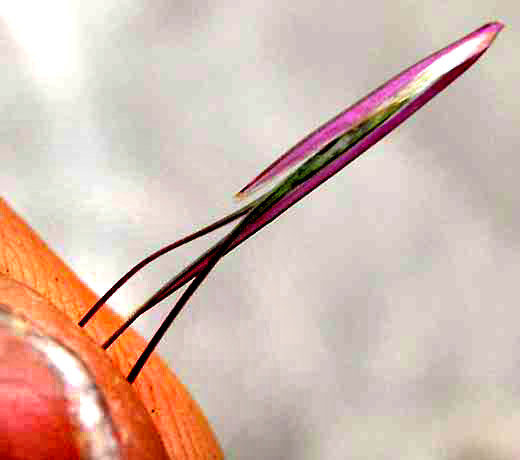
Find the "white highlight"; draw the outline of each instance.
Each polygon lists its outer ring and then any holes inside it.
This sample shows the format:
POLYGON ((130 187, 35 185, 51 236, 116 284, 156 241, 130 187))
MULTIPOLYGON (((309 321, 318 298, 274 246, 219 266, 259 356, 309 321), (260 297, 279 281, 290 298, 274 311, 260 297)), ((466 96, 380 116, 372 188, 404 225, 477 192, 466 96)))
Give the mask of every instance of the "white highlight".
MULTIPOLYGON (((41 83, 63 89, 64 80, 72 80, 77 82, 80 68, 78 60, 77 43, 77 30, 70 1, 62 0, 49 0, 45 1, 33 0, 2 1, 2 16, 16 41, 21 45, 28 57, 35 75, 41 83)), ((72 82, 68 81, 66 87, 72 82)))

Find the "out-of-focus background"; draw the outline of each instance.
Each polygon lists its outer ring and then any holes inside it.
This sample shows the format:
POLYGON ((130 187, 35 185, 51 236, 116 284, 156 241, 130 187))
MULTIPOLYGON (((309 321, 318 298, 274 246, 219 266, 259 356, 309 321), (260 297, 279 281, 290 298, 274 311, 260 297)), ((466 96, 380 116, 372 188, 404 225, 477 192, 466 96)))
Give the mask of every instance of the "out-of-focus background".
MULTIPOLYGON (((501 19, 508 25, 491 48, 471 70, 412 119, 337 176, 221 262, 170 331, 159 349, 200 403, 211 422, 228 458, 458 460, 507 460, 520 458, 520 317, 518 294, 520 261, 519 168, 519 4, 517 0, 393 2, 253 1, 248 2, 108 0, 15 0, 1 2, 0 192, 99 295, 133 264, 157 248, 237 208, 231 196, 276 157, 304 135, 408 65, 492 19, 501 19)), ((127 313, 212 242, 210 238, 164 258, 126 287, 111 304, 127 313)), ((138 328, 149 338, 171 301, 139 323, 138 328)))

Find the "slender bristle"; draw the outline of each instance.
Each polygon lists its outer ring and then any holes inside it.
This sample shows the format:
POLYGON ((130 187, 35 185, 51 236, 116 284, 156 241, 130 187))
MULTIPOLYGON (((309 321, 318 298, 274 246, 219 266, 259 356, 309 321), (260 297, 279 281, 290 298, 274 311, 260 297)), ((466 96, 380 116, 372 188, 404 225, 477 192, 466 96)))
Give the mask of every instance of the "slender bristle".
POLYGON ((137 273, 146 266, 161 256, 177 248, 214 231, 243 216, 248 212, 252 205, 250 204, 237 211, 205 227, 198 231, 191 234, 156 251, 138 263, 114 284, 84 315, 78 323, 79 327, 84 327, 87 323, 112 296, 137 273))

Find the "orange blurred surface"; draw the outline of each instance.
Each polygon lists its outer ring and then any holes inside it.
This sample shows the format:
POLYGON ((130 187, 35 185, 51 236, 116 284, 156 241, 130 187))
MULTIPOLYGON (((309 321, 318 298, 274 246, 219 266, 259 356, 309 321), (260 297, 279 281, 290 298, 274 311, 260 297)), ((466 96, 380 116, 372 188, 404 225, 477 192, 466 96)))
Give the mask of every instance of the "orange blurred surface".
MULTIPOLYGON (((72 323, 76 324, 82 315, 96 300, 96 296, 52 251, 40 238, 18 215, 12 211, 4 200, 0 199, 0 273, 33 289, 69 317, 72 323)), ((199 459, 219 459, 223 456, 216 439, 205 417, 186 389, 158 356, 154 354, 143 369, 133 386, 151 417, 168 453, 170 458, 190 460, 199 459)), ((126 333, 109 349, 108 354, 115 368, 126 376, 145 346, 145 340, 131 329, 126 333)), ((91 321, 85 329, 86 333, 98 344, 102 343, 117 327, 121 322, 121 318, 105 306, 91 321)))

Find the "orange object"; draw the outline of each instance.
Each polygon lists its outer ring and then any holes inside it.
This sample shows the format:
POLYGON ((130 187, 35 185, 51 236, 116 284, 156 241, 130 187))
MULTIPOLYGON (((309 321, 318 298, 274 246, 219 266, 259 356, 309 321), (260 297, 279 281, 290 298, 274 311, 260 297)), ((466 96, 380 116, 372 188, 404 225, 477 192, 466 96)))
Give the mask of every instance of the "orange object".
POLYGON ((0 198, 0 302, 16 308, 16 313, 24 315, 44 332, 74 349, 90 368, 105 395, 123 442, 132 446, 134 456, 141 448, 144 458, 161 458, 161 445, 153 440, 155 431, 159 436, 169 458, 186 460, 205 459, 223 459, 223 454, 205 417, 186 389, 158 356, 154 354, 132 386, 128 385, 124 377, 147 343, 132 329, 119 339, 106 354, 98 346, 121 324, 122 319, 108 308, 104 308, 92 319, 84 330, 76 326, 81 316, 96 300, 96 296, 50 249, 26 223, 8 207, 7 203, 0 198), (140 403, 145 409, 143 417, 138 416, 140 403), (107 353, 110 360, 105 359, 107 353))

